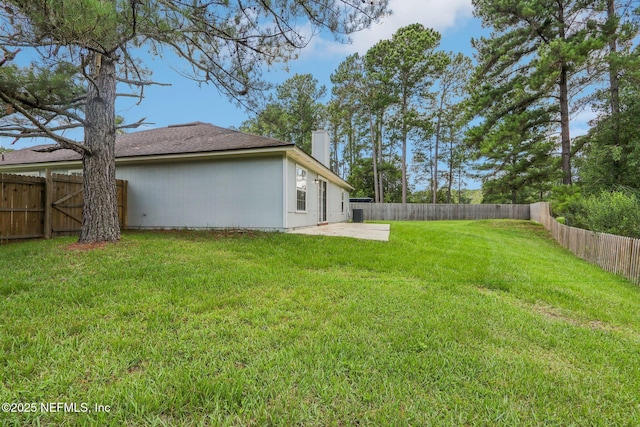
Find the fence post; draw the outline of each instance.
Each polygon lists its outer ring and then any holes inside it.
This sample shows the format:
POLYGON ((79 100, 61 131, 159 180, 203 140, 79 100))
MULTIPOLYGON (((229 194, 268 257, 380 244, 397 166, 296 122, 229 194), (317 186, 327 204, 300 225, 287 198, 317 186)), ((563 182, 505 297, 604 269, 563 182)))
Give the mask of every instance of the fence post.
POLYGON ((45 192, 44 215, 44 235, 45 239, 50 239, 52 236, 52 214, 53 192, 53 185, 52 174, 50 169, 46 169, 45 186, 45 192))

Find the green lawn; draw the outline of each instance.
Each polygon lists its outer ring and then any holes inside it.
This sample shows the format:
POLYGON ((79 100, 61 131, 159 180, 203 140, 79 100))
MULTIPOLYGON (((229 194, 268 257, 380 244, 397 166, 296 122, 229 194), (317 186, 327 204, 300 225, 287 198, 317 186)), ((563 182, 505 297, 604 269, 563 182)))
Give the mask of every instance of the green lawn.
POLYGON ((126 233, 120 243, 91 251, 69 250, 70 238, 0 246, 0 402, 38 405, 31 413, 0 413, 0 425, 159 425, 289 425, 320 426, 485 425, 640 426, 640 288, 573 257, 551 240, 541 226, 515 221, 392 223, 390 242, 264 233, 126 233), (40 403, 67 403, 67 408, 49 405, 60 412, 45 412, 40 403), (95 411, 95 405, 109 406, 109 411, 95 411))

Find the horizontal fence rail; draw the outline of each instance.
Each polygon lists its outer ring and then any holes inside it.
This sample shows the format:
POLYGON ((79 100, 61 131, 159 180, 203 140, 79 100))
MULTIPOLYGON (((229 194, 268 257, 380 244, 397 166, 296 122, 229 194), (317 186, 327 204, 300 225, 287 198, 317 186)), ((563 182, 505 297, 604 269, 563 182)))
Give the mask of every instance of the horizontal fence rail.
MULTIPOLYGON (((7 174, 0 174, 0 242, 9 241, 78 234, 81 228, 83 199, 82 189, 83 185, 81 176, 61 175, 47 173, 47 178, 7 174)), ((127 207, 127 181, 117 180, 118 212, 121 226, 126 229, 127 207)))
POLYGON ((494 219, 530 220, 530 205, 520 204, 425 204, 377 203, 350 203, 351 209, 362 209, 364 220, 386 221, 439 220, 471 220, 494 219))
POLYGON ((542 224, 562 246, 568 249, 577 256, 599 266, 605 270, 622 276, 640 285, 640 239, 636 239, 604 233, 594 232, 561 224, 552 217, 549 203, 541 202, 531 205, 531 219, 542 224))

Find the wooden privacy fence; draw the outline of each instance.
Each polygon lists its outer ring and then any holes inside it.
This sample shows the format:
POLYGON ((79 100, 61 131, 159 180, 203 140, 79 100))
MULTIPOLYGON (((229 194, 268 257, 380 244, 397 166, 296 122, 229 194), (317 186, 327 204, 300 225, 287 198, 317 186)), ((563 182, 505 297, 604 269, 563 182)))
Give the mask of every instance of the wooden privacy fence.
MULTIPOLYGON (((74 235, 79 233, 82 222, 82 209, 83 201, 81 176, 61 175, 47 173, 47 178, 7 174, 0 174, 0 241, 41 238, 47 238, 64 235, 74 235)), ((118 211, 121 227, 126 228, 127 208, 127 181, 117 180, 118 196, 118 211)))
POLYGON ((599 266, 607 271, 620 275, 640 285, 640 239, 636 239, 603 233, 598 233, 561 224, 552 217, 549 203, 541 202, 531 205, 531 219, 542 224, 562 246, 568 249, 577 256, 599 266))
POLYGON ((471 220, 494 219, 507 219, 530 220, 530 205, 520 204, 481 204, 477 205, 463 204, 412 204, 390 203, 350 203, 351 209, 363 209, 364 220, 390 221, 395 220, 401 221, 424 220, 471 220))

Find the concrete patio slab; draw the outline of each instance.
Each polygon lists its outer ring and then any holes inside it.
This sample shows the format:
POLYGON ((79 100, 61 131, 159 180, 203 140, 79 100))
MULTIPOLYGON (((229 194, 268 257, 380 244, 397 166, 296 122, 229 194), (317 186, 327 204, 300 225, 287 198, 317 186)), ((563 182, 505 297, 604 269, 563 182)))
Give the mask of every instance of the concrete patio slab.
POLYGON ((289 233, 296 234, 331 236, 349 237, 361 239, 383 241, 388 241, 390 232, 390 224, 347 223, 335 223, 321 226, 306 227, 288 231, 289 233))

